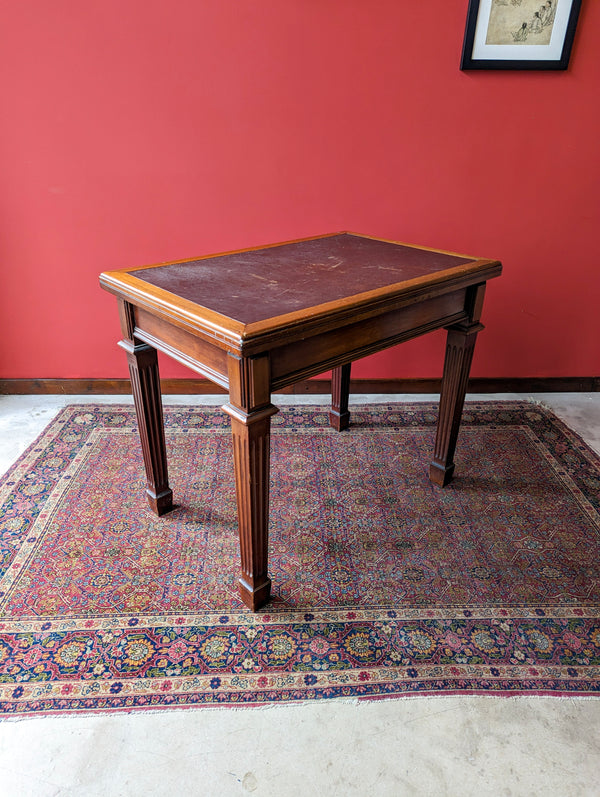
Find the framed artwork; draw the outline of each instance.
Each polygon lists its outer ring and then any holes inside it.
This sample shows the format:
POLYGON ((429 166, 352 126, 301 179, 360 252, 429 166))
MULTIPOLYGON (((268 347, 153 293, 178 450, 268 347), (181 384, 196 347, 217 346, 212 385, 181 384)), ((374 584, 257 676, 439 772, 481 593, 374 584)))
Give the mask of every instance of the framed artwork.
POLYGON ((567 68, 582 0, 470 0, 460 69, 549 70, 563 70, 567 68))

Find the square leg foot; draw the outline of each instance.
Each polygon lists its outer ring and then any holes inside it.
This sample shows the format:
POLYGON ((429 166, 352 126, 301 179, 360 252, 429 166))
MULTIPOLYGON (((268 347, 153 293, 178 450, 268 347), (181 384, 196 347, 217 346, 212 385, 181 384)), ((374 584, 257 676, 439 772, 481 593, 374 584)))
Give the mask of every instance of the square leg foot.
POLYGON ((446 467, 442 465, 433 462, 430 464, 429 477, 431 482, 441 487, 445 487, 452 480, 454 471, 454 464, 446 467))
POLYGON ((329 414, 329 421, 332 428, 339 432, 344 430, 348 428, 350 424, 350 411, 339 413, 333 410, 329 414))
POLYGON ((157 495, 147 491, 147 497, 151 510, 158 516, 162 516, 175 508, 172 498, 172 491, 169 489, 157 495))
POLYGON ((240 595, 243 602, 251 611, 256 611, 270 600, 271 580, 269 577, 259 586, 253 588, 241 578, 239 581, 240 595))

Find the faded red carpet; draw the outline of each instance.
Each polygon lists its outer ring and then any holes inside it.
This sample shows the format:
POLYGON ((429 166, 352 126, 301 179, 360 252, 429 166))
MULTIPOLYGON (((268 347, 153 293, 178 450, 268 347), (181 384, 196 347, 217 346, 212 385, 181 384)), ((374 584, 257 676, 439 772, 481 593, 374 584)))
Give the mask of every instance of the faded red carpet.
POLYGON ((0 483, 1 580, 0 589, 0 711, 9 714, 120 710, 213 704, 245 704, 336 697, 382 697, 415 693, 596 694, 600 683, 600 459, 549 412, 531 403, 467 404, 457 450, 455 482, 443 490, 430 484, 427 473, 436 421, 436 407, 422 404, 353 408, 351 429, 339 435, 328 427, 324 408, 286 408, 273 418, 271 444, 270 570, 274 600, 257 615, 247 611, 237 596, 238 546, 229 419, 220 410, 174 407, 165 410, 171 484, 179 509, 159 520, 148 510, 143 493, 144 474, 132 406, 78 406, 66 408, 0 483))

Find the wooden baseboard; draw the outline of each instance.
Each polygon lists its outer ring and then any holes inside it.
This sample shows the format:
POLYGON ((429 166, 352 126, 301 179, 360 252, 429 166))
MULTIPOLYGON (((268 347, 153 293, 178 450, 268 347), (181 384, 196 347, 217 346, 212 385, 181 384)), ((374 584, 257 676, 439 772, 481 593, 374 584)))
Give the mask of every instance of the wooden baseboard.
MULTIPOLYGON (((0 395, 51 394, 82 395, 125 394, 132 393, 128 379, 0 379, 0 395)), ((600 392, 600 377, 526 377, 522 378, 472 378, 469 383, 469 393, 512 393, 561 392, 600 392)), ((371 394, 394 393, 439 393, 441 379, 353 379, 351 383, 351 393, 371 394)), ((161 383, 163 394, 224 394, 224 390, 205 379, 163 379, 161 383)), ((302 381, 279 392, 289 394, 328 394, 330 390, 330 379, 312 379, 302 381)))

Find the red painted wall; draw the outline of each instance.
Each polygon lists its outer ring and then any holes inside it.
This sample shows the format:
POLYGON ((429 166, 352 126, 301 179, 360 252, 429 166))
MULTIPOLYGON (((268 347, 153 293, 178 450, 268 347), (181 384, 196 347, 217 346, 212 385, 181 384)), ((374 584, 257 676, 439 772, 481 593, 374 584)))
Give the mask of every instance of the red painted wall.
MULTIPOLYGON (((467 0, 176 0, 53 0, 4 4, 0 51, 1 96, 0 151, 1 377, 124 377, 124 354, 114 345, 119 336, 115 300, 97 287, 100 270, 169 260, 339 230, 349 230, 503 260, 506 274, 491 283, 472 375, 494 377, 599 375, 600 369, 599 157, 600 3, 584 0, 570 68, 566 73, 462 72, 458 68, 467 0)), ((443 340, 440 333, 364 360, 352 372, 361 378, 425 377, 440 375, 443 340)), ((165 376, 192 375, 170 362, 162 369, 165 376)))

